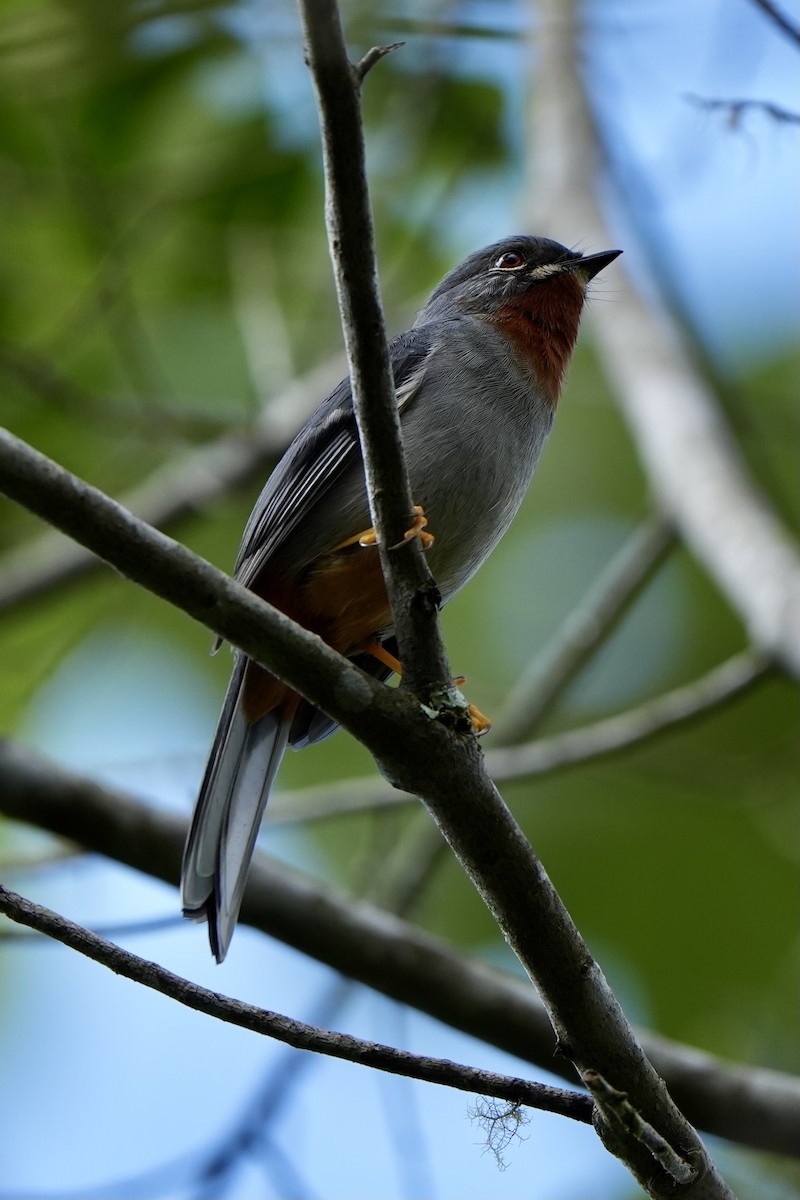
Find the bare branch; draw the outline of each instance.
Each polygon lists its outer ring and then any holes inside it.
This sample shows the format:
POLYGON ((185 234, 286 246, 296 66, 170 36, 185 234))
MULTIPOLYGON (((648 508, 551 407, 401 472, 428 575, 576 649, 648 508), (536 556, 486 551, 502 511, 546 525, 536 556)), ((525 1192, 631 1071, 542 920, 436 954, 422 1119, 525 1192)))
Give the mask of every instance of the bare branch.
MULTIPOLYGON (((320 117, 326 184, 326 216, 330 247, 347 351, 372 519, 378 538, 382 563, 404 669, 403 684, 435 708, 442 702, 458 705, 438 624, 439 594, 426 563, 418 538, 400 546, 412 520, 413 503, 402 448, 399 416, 379 296, 371 213, 367 188, 359 90, 363 71, 348 62, 336 0, 300 0, 299 4, 320 117)), ((375 49, 367 57, 370 66, 381 52, 375 49)))
POLYGON ((419 1055, 323 1029, 245 1003, 201 987, 86 930, 61 915, 36 904, 0 885, 0 911, 11 919, 56 940, 122 976, 162 994, 191 1009, 300 1049, 311 1051, 394 1074, 509 1101, 590 1123, 593 1105, 589 1098, 581 1094, 483 1070, 445 1060, 419 1055))
MULTIPOLYGON (((742 619, 753 641, 800 678, 800 558, 795 545, 748 472, 719 404, 693 365, 679 334, 666 313, 650 310, 625 279, 623 266, 613 304, 594 306, 591 316, 603 362, 630 425, 652 485, 662 505, 742 619)), ((537 0, 538 97, 531 120, 531 157, 536 186, 527 191, 534 201, 529 224, 545 231, 555 229, 562 241, 574 238, 602 246, 610 243, 598 196, 602 152, 579 74, 580 53, 576 1, 537 0)))
MULTIPOLYGON (((317 638, 178 543, 145 524, 111 499, 65 470, 7 431, 0 429, 0 490, 85 545, 128 578, 178 606, 329 712, 348 729, 353 715, 362 733, 379 711, 418 713, 413 702, 376 682, 317 638)), ((394 737, 388 724, 385 731, 388 740, 394 737)), ((425 722, 422 728, 433 729, 434 722, 425 722)))
MULTIPOLYGON (((465 958, 440 941, 372 905, 348 898, 258 854, 254 860, 242 920, 342 973, 465 1032, 568 1079, 574 1078, 571 1064, 555 1054, 554 1034, 541 1001, 521 980, 465 958)), ((186 822, 48 763, 24 747, 0 738, 0 812, 80 842, 87 848, 172 884, 177 881, 186 822)), ((667 1082, 673 1096, 698 1127, 746 1145, 794 1156, 800 1154, 796 1134, 800 1116, 800 1079, 765 1069, 731 1063, 645 1031, 640 1035, 645 1051, 667 1082)))

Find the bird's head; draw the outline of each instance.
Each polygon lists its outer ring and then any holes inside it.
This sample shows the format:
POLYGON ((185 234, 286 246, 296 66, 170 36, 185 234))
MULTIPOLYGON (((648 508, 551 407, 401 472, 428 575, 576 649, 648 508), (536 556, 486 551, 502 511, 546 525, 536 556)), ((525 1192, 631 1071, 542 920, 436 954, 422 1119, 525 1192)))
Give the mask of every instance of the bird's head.
POLYGON ((588 283, 622 252, 615 249, 585 256, 547 238, 522 235, 505 239, 476 252, 452 270, 436 288, 421 313, 416 324, 448 320, 469 314, 489 322, 502 332, 550 398, 555 404, 577 334, 588 283))

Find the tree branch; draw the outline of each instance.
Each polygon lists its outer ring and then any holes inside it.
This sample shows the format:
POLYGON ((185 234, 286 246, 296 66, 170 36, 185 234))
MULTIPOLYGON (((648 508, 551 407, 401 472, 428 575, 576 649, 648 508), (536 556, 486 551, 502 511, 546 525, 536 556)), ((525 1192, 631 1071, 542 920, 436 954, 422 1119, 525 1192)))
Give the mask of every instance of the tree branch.
POLYGON ((374 47, 356 68, 348 60, 336 0, 299 0, 309 63, 316 93, 322 136, 326 189, 326 222, 346 345, 373 524, 376 532, 404 670, 403 684, 427 703, 459 705, 438 624, 439 594, 424 558, 419 538, 401 546, 405 531, 411 526, 413 503, 403 453, 398 410, 379 296, 371 213, 367 186, 360 106, 360 85, 367 70, 394 47, 374 47))
POLYGON ((70 920, 15 893, 0 885, 0 911, 11 919, 56 940, 123 977, 158 992, 191 1009, 302 1050, 311 1051, 390 1073, 478 1094, 496 1097, 591 1124, 593 1103, 584 1095, 427 1056, 422 1056, 344 1034, 325 1030, 205 989, 86 930, 70 920))
MULTIPOLYGON (((360 60, 353 68, 355 78, 359 85, 362 84, 369 71, 385 56, 401 48, 406 44, 402 41, 380 46, 373 46, 360 60)), ((343 42, 342 43, 342 52, 346 53, 343 42)))
POLYGON ((333 717, 368 742, 367 725, 376 731, 383 726, 386 742, 391 740, 391 724, 401 710, 416 715, 419 710, 406 696, 395 695, 320 640, 178 543, 145 524, 105 495, 68 472, 8 432, 0 428, 0 490, 86 546, 127 577, 188 613, 329 712, 333 717))
MULTIPOLYGON (((676 1108, 642 1050, 620 1006, 530 845, 483 769, 479 749, 473 737, 463 738, 426 714, 405 689, 387 689, 296 624, 190 552, 154 530, 5 431, 0 431, 0 485, 7 494, 85 543, 128 576, 188 612, 308 698, 361 739, 391 782, 422 797, 545 1002, 560 1044, 579 1070, 593 1069, 624 1084, 636 1109, 671 1143, 686 1146, 701 1179, 686 1195, 693 1200, 731 1196, 693 1130, 676 1108)), ((666 1176, 653 1178, 651 1161, 633 1137, 608 1143, 653 1197, 667 1196, 671 1185, 666 1176)))
MULTIPOLYGON (((750 475, 715 397, 696 371, 678 331, 666 314, 647 307, 626 279, 623 266, 612 304, 594 306, 591 316, 604 366, 635 438, 650 481, 662 505, 742 619, 754 643, 777 658, 787 670, 800 678, 800 559, 796 547, 750 475)), ((557 230, 562 241, 577 238, 600 245, 609 244, 609 234, 601 211, 599 193, 603 155, 579 73, 580 58, 578 1, 537 0, 537 101, 531 119, 531 169, 537 184, 526 193, 534 198, 529 221, 538 228, 557 230)))
MULTIPOLYGON (((368 904, 351 900, 262 855, 255 855, 241 919, 344 974, 467 1033, 568 1079, 574 1078, 571 1063, 555 1054, 554 1034, 542 1003, 522 981, 465 958, 437 939, 368 904)), ((0 810, 13 819, 27 821, 172 885, 177 881, 186 822, 48 763, 20 745, 0 738, 0 810)), ((641 1033, 646 1054, 666 1080, 675 1099, 700 1128, 752 1147, 798 1156, 796 1132, 800 1117, 800 1079, 765 1069, 733 1064, 651 1033, 641 1033)))
MULTIPOLYGON (((657 516, 642 524, 620 550, 587 595, 566 620, 543 652, 535 657, 507 698, 492 740, 496 747, 511 745, 532 734, 594 652, 632 604, 674 540, 669 526, 657 516)), ((389 853, 383 856, 383 869, 369 891, 370 899, 392 911, 407 915, 436 870, 447 848, 437 830, 418 812, 389 853)), ((349 807, 357 799, 369 796, 370 782, 355 781, 355 791, 345 791, 342 784, 335 785, 349 807)), ((389 804, 402 803, 403 797, 380 789, 389 804)), ((331 813, 324 787, 320 790, 325 816, 331 813)), ((486 762, 490 776, 496 778, 491 766, 486 762)), ((283 805, 288 815, 294 813, 290 806, 283 805)))

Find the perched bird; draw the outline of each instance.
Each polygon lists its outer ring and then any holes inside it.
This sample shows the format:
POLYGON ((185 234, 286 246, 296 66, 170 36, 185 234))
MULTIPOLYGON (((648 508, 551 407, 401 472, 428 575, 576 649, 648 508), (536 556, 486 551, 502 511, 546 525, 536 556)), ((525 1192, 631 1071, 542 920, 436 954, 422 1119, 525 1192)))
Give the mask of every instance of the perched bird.
MULTIPOLYGON (((583 256, 549 239, 517 235, 472 254, 440 282, 411 328, 391 342, 390 353, 412 496, 418 507, 407 537, 419 535, 428 551, 428 563, 444 602, 469 580, 503 535, 521 504, 552 423, 564 376, 576 339, 588 282, 619 255, 619 250, 583 256)), ((235 568, 235 579, 382 680, 398 669, 391 614, 372 530, 349 378, 332 391, 301 430, 270 477, 247 523, 235 568)), ((207 920, 212 951, 221 963, 232 938, 263 811, 287 744, 299 749, 322 739, 337 727, 334 721, 237 650, 232 675, 215 734, 184 853, 181 900, 186 917, 207 920)))

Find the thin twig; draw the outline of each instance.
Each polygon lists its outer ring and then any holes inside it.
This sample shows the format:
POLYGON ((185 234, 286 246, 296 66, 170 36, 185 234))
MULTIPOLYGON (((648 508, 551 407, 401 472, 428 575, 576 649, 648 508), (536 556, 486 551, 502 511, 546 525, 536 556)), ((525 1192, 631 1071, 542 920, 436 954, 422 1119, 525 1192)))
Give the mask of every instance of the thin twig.
POLYGON ((713 713, 724 703, 742 693, 766 674, 772 666, 771 660, 762 651, 750 649, 734 656, 687 685, 671 690, 616 716, 539 741, 495 751, 486 760, 494 778, 505 782, 543 774, 616 753, 694 719, 704 713, 713 713))
POLYGON ((752 0, 771 20, 785 34, 798 45, 800 45, 800 28, 793 24, 780 10, 772 0, 752 0))
POLYGON ((585 1123, 591 1122, 593 1105, 588 1096, 427 1056, 421 1056, 347 1035, 325 1030, 205 989, 86 930, 70 920, 19 895, 0 885, 0 911, 11 919, 56 940, 120 975, 166 996, 191 1009, 295 1047, 412 1078, 511 1101, 558 1114, 585 1123))
POLYGON ((740 127, 742 115, 748 111, 763 112, 777 123, 800 124, 800 113, 789 110, 770 102, 752 99, 742 99, 728 100, 707 98, 688 93, 685 98, 697 107, 710 111, 721 111, 726 114, 729 127, 733 129, 740 127))

